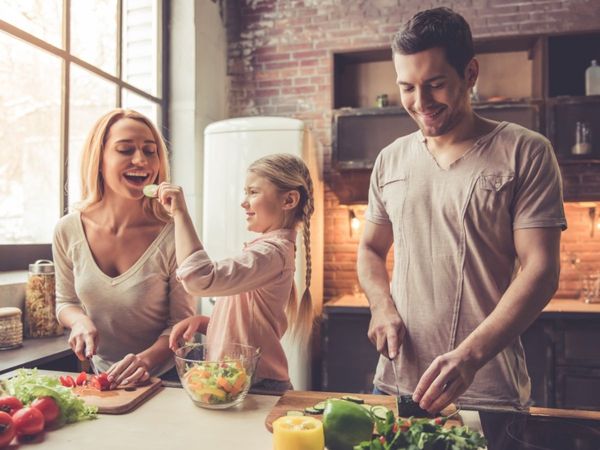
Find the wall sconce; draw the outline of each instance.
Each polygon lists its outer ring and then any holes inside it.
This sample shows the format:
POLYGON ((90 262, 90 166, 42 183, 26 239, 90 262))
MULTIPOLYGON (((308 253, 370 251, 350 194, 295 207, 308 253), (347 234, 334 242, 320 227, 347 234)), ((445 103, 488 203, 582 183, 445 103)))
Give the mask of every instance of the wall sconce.
POLYGON ((578 202, 575 204, 579 207, 588 209, 588 214, 590 222, 590 238, 594 237, 596 227, 600 228, 600 223, 596 224, 596 217, 597 219, 596 210, 597 205, 596 202, 578 202))
POLYGON ((351 237, 360 229, 361 223, 360 219, 357 217, 353 209, 349 209, 349 223, 350 235, 351 237))

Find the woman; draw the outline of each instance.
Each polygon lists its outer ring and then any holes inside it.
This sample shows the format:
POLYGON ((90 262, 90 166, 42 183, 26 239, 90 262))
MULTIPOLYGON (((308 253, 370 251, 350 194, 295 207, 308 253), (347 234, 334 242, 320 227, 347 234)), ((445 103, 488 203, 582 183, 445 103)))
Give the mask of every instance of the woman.
POLYGON ((157 201, 144 197, 142 189, 145 185, 168 180, 169 170, 166 147, 156 127, 145 117, 135 111, 116 109, 101 117, 90 132, 83 149, 81 169, 83 199, 77 210, 63 217, 55 229, 53 248, 56 276, 57 317, 61 324, 71 329, 69 344, 80 361, 90 357, 99 370, 106 371, 113 386, 141 382, 149 377, 163 374, 173 368, 173 358, 168 346, 171 325, 194 314, 192 299, 175 278, 176 263, 173 224, 168 214, 157 201))

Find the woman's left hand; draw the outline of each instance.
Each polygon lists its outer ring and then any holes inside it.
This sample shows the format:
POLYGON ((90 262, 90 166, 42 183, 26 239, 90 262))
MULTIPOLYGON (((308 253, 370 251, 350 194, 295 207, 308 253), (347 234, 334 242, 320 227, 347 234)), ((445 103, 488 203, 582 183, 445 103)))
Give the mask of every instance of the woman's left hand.
POLYGON ((137 355, 130 353, 125 356, 122 360, 112 365, 107 372, 109 381, 111 382, 111 389, 119 385, 131 385, 145 381, 150 377, 148 368, 145 362, 137 355))

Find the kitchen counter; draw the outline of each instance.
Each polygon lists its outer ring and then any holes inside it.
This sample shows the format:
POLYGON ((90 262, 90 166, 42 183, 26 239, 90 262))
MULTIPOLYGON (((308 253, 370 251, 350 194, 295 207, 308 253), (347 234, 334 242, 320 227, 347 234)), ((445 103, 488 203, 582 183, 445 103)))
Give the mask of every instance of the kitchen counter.
MULTIPOLYGON (((39 449, 58 450, 77 448, 88 450, 135 450, 139 449, 154 450, 196 448, 222 450, 244 449, 249 450, 268 450, 272 448, 272 436, 265 427, 265 419, 278 400, 278 396, 249 395, 242 405, 226 410, 207 410, 195 406, 182 389, 164 388, 132 412, 121 415, 98 415, 98 419, 67 425, 59 429, 46 432, 31 442, 9 446, 11 450, 39 449)), ((549 417, 538 417, 526 414, 482 413, 475 411, 460 411, 463 422, 472 429, 488 430, 490 437, 495 434, 502 437, 500 446, 490 446, 488 450, 516 450, 520 448, 510 436, 520 435, 529 442, 541 433, 552 436, 548 447, 522 447, 531 448, 598 450, 600 441, 600 422, 572 418, 567 420, 558 418, 566 413, 547 409, 543 412, 549 417)), ((59 372, 42 371, 50 375, 58 375, 59 372)), ((0 377, 6 378, 12 374, 8 373, 0 377)))
MULTIPOLYGON (((564 313, 577 314, 587 314, 591 313, 596 314, 600 313, 600 303, 589 304, 577 299, 552 299, 542 311, 542 315, 551 314, 560 314, 564 313)), ((324 307, 332 307, 349 309, 356 308, 364 309, 370 307, 364 294, 355 295, 347 294, 331 300, 325 303, 324 307)))
POLYGON ((63 335, 54 337, 36 338, 32 338, 24 339, 23 346, 13 349, 0 351, 0 374, 7 372, 16 368, 25 366, 30 367, 38 366, 46 363, 52 361, 72 355, 72 352, 68 343, 68 332, 63 335))

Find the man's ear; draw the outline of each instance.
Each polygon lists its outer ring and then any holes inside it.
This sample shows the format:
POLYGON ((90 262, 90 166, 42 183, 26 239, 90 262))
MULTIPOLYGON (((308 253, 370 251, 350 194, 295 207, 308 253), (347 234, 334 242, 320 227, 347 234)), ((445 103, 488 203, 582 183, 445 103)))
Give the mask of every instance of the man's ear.
POLYGON ((479 72, 479 64, 477 58, 472 58, 470 62, 466 66, 464 75, 466 80, 468 84, 468 89, 474 86, 477 80, 479 72))
POLYGON ((283 199, 284 200, 283 205, 283 209, 286 210, 290 210, 295 208, 299 203, 300 197, 300 193, 296 190, 292 190, 285 193, 283 199))

